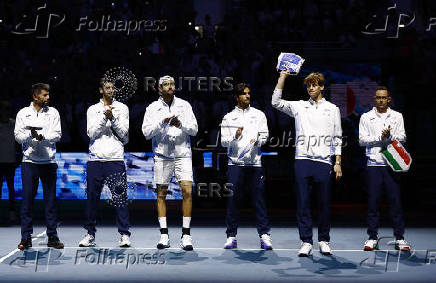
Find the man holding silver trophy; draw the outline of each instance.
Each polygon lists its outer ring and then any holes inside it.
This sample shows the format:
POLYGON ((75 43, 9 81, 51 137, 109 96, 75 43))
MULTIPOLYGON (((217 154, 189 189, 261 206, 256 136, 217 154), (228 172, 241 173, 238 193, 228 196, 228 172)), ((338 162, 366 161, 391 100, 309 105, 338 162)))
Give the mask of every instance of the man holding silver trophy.
POLYGON ((324 255, 331 255, 332 251, 329 246, 330 238, 330 175, 332 171, 332 165, 337 180, 342 176, 341 161, 342 130, 339 108, 323 98, 323 94, 325 79, 322 73, 311 73, 304 80, 310 97, 308 100, 288 101, 281 99, 282 93, 286 79, 289 75, 298 73, 304 61, 300 56, 290 53, 281 53, 277 67, 281 72, 272 97, 272 106, 277 109, 295 118, 296 138, 295 168, 297 211, 297 221, 302 244, 297 256, 309 256, 312 252, 313 241, 312 236, 311 195, 312 188, 317 191, 319 207, 318 241, 320 252, 324 255))

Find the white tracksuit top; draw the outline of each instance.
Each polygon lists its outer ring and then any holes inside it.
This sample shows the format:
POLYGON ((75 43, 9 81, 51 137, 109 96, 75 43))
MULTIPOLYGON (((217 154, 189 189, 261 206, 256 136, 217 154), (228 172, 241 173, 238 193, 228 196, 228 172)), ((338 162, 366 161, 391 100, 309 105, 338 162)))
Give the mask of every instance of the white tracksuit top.
POLYGON ((169 159, 176 158, 192 157, 191 151, 190 136, 196 136, 198 129, 197 121, 190 104, 186 101, 180 98, 174 96, 173 100, 171 105, 167 105, 164 101, 162 97, 150 104, 146 109, 142 126, 142 131, 146 139, 152 139, 152 144, 153 152, 157 157, 169 159), (164 123, 163 120, 173 115, 175 115, 181 123, 181 127, 169 126, 169 123, 164 123))
POLYGON ((334 155, 341 155, 342 137, 341 119, 339 107, 327 101, 323 98, 316 104, 311 98, 306 101, 287 101, 281 99, 282 90, 275 89, 272 98, 272 106, 277 109, 295 118, 296 140, 295 139, 296 151, 295 159, 307 159, 332 164, 331 157, 334 155))
POLYGON ((224 116, 221 125, 221 144, 223 147, 227 147, 228 161, 228 165, 249 166, 261 167, 261 149, 260 147, 266 143, 269 135, 266 116, 262 111, 250 106, 244 110, 236 106, 235 109, 228 113, 224 116), (242 134, 238 139, 235 138, 236 130, 241 127, 243 127, 242 134), (253 143, 250 142, 253 138, 257 142, 253 143))
POLYGON ((37 112, 32 103, 27 107, 23 108, 17 113, 14 132, 15 140, 22 145, 23 155, 23 162, 28 162, 42 164, 55 163, 56 144, 61 138, 62 133, 59 113, 55 108, 46 106, 37 112), (38 134, 42 134, 44 138, 40 142, 32 137, 30 127, 43 128, 40 130, 36 130, 38 134))
POLYGON ((124 104, 115 100, 112 103, 113 110, 112 111, 114 118, 111 120, 107 119, 104 113, 110 106, 105 106, 102 98, 99 102, 89 107, 87 111, 87 134, 90 139, 89 150, 89 161, 124 161, 124 145, 128 143, 129 123, 129 108, 124 104))
POLYGON ((375 107, 373 109, 363 114, 360 119, 359 126, 359 144, 366 147, 366 156, 368 157, 367 166, 387 166, 387 164, 380 152, 382 148, 392 141, 394 138, 403 143, 406 141, 406 136, 402 114, 389 108, 385 114, 378 113, 375 107), (390 126, 391 127, 390 136, 386 141, 382 141, 381 136, 382 131, 390 126))

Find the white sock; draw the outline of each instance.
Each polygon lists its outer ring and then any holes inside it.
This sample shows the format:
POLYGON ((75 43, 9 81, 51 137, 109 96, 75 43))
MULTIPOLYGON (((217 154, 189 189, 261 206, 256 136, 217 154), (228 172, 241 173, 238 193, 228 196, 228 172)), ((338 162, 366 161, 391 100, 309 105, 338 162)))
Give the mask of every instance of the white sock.
POLYGON ((190 225, 191 217, 184 217, 183 215, 183 226, 181 227, 186 228, 190 228, 190 225))
POLYGON ((167 224, 166 217, 158 217, 159 225, 160 223, 160 228, 167 228, 167 224))

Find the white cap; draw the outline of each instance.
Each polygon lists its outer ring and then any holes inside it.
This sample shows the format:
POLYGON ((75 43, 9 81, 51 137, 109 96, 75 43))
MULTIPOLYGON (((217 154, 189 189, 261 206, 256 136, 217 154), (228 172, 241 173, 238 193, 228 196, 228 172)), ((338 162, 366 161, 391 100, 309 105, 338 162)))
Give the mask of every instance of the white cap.
POLYGON ((175 82, 174 78, 170 76, 166 75, 167 76, 160 77, 159 82, 159 86, 160 86, 166 81, 171 81, 175 82))

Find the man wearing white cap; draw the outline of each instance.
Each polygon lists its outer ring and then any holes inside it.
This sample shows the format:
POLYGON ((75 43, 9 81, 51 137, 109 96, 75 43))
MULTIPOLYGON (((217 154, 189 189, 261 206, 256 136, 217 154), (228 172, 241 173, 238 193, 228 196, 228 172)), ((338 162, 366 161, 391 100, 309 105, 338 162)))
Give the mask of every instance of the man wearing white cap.
POLYGON ((183 220, 181 246, 184 250, 193 250, 192 240, 190 233, 190 225, 192 206, 192 183, 193 179, 192 164, 192 158, 190 140, 190 136, 196 136, 198 129, 197 122, 191 106, 188 102, 175 96, 175 83, 174 78, 167 76, 159 78, 159 99, 148 106, 145 113, 142 128, 143 133, 146 139, 152 139, 152 146, 154 154, 154 180, 157 186, 157 205, 158 219, 160 226, 161 237, 156 248, 161 249, 170 247, 166 217, 166 204, 165 200, 169 183, 174 172, 177 181, 182 189, 183 200, 182 204, 183 220))

